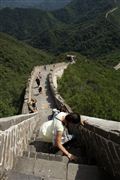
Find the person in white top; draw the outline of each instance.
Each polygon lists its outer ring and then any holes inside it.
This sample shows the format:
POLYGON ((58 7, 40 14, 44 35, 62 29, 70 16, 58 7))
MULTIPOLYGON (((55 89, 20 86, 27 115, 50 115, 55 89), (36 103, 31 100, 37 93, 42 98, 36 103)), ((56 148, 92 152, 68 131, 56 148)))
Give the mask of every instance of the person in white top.
POLYGON ((66 136, 64 132, 65 128, 70 124, 68 123, 77 124, 82 124, 80 117, 81 116, 77 113, 72 113, 60 112, 55 116, 53 120, 48 121, 42 124, 41 128, 40 126, 40 131, 39 133, 41 141, 48 142, 54 143, 52 144, 57 147, 71 160, 75 160, 78 158, 72 154, 69 153, 63 145, 66 141, 70 140, 71 139, 66 140, 66 136))

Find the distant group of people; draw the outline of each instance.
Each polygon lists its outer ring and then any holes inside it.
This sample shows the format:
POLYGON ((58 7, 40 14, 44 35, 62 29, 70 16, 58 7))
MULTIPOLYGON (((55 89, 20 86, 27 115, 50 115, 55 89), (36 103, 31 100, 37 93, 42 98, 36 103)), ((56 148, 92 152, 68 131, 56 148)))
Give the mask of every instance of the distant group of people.
POLYGON ((36 81, 38 88, 39 93, 42 93, 42 87, 40 85, 42 76, 41 78, 41 72, 39 72, 36 78, 36 81))
MULTIPOLYGON (((33 113, 38 111, 37 106, 37 100, 35 98, 31 98, 31 99, 28 103, 28 108, 30 113, 33 113)), ((40 83, 42 77, 41 76, 41 72, 39 72, 35 80, 37 84, 39 93, 43 92, 42 91, 42 87, 40 85, 41 81, 40 83)))

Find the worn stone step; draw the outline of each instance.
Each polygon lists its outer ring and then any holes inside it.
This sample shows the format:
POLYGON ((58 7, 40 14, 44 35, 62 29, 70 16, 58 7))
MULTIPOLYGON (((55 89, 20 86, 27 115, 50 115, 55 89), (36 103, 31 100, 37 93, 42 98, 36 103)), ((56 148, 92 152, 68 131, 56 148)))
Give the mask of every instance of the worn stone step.
POLYGON ((91 165, 87 165, 77 164, 69 163, 68 166, 68 171, 67 176, 68 180, 107 180, 105 179, 113 180, 108 176, 96 166, 91 165))
MULTIPOLYGON (((40 147, 39 145, 37 149, 39 149, 41 150, 36 152, 36 149, 34 145, 30 145, 28 146, 28 150, 23 152, 23 156, 28 157, 45 159, 52 160, 62 161, 63 157, 63 156, 59 154, 61 154, 60 151, 59 151, 55 153, 52 152, 48 146, 44 146, 43 143, 40 147)), ((75 149, 73 152, 73 154, 75 154, 78 158, 77 162, 74 163, 81 164, 88 164, 88 160, 87 157, 83 156, 77 152, 79 150, 75 149)), ((40 145, 40 142, 39 143, 40 145)))
POLYGON ((43 180, 43 178, 41 177, 37 177, 33 175, 28 175, 20 173, 15 171, 11 171, 9 175, 8 176, 8 180, 43 180))
POLYGON ((47 177, 49 178, 45 177, 41 177, 43 176, 39 177, 32 175, 28 175, 20 173, 15 171, 11 171, 7 179, 8 180, 62 180, 64 179, 52 178, 47 177))
POLYGON ((28 145, 27 150, 29 151, 36 152, 36 149, 34 145, 28 145))
POLYGON ((8 180, 50 180, 104 180, 108 179, 110 180, 112 179, 98 169, 98 167, 94 166, 93 166, 78 164, 69 163, 67 164, 63 162, 53 161, 51 161, 43 159, 37 159, 29 158, 21 157, 23 158, 18 158, 18 161, 16 165, 13 170, 9 173, 8 178, 8 180))
POLYGON ((18 159, 15 166, 13 170, 19 173, 25 174, 28 175, 33 175, 39 177, 44 177, 44 179, 57 179, 64 180, 66 179, 66 175, 67 167, 65 162, 53 161, 48 160, 44 159, 37 159, 33 158, 21 157, 22 158, 18 158, 18 159))
POLYGON ((36 158, 40 159, 44 159, 54 161, 63 161, 63 156, 55 154, 44 153, 42 152, 28 151, 24 151, 23 153, 23 157, 32 158, 38 159, 36 158))

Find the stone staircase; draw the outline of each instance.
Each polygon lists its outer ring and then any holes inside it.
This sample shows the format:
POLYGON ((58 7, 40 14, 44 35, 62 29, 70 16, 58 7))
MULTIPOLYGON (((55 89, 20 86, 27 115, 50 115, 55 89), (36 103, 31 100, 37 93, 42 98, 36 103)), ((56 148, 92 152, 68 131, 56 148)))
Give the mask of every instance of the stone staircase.
POLYGON ((30 143, 29 143, 27 151, 24 151, 22 157, 18 157, 15 164, 13 169, 12 170, 8 175, 8 180, 104 180, 107 178, 111 179, 108 177, 100 171, 96 165, 88 164, 88 159, 80 153, 80 148, 78 144, 79 143, 75 143, 73 147, 69 149, 70 152, 74 152, 75 156, 76 155, 80 154, 77 162, 70 162, 66 156, 64 156, 57 154, 51 154, 49 146, 43 145, 39 146, 41 142, 40 141, 37 136, 38 132, 38 128, 36 128, 31 139, 30 143), (48 149, 45 148, 48 147, 48 149))
POLYGON ((33 158, 22 157, 17 159, 17 163, 15 167, 16 168, 12 170, 9 175, 8 180, 19 180, 23 179, 28 180, 26 179, 37 180, 35 179, 44 180, 102 180, 107 178, 105 177, 101 174, 96 166, 92 166, 80 164, 67 163, 62 160, 62 161, 53 160, 49 160, 36 158, 37 159, 33 158))

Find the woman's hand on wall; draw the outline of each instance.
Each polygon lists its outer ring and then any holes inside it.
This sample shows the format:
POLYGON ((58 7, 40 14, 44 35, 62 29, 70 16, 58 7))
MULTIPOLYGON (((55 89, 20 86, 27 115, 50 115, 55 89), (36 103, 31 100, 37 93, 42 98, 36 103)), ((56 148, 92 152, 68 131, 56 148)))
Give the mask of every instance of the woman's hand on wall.
POLYGON ((77 156, 74 155, 69 153, 67 156, 69 159, 70 160, 72 160, 76 161, 78 159, 77 156))

